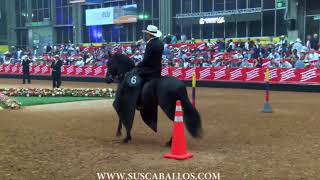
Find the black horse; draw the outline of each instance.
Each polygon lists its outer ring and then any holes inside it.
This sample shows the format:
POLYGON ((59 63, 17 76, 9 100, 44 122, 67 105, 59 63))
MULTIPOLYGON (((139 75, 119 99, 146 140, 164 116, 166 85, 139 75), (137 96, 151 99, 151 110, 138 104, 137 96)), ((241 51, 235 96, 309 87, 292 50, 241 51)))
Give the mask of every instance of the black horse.
MULTIPOLYGON (((181 81, 174 77, 164 77, 146 82, 142 88, 141 96, 139 95, 141 87, 133 87, 128 84, 128 76, 134 72, 135 64, 128 56, 116 54, 112 56, 112 58, 108 61, 107 66, 106 82, 111 83, 115 78, 118 82, 118 88, 113 106, 118 114, 119 119, 119 123, 116 136, 121 136, 122 123, 125 126, 127 133, 124 143, 127 143, 131 138, 131 133, 130 135, 136 108, 136 104, 139 96, 142 108, 139 110, 143 120, 153 131, 157 132, 157 120, 158 104, 168 117, 173 121, 175 114, 175 105, 177 100, 180 100, 183 108, 185 124, 188 131, 194 137, 201 137, 202 132, 200 115, 197 110, 193 106, 189 100, 185 84, 181 81)), ((167 144, 171 145, 172 137, 167 144)))

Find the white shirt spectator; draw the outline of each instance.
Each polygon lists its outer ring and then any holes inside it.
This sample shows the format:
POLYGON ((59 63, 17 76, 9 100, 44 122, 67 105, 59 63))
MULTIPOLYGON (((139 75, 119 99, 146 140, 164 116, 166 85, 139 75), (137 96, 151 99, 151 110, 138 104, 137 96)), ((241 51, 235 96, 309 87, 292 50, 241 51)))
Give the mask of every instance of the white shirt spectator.
POLYGON ((182 60, 185 60, 189 57, 185 54, 183 54, 181 57, 182 60))
POLYGON ((292 64, 286 61, 282 61, 282 63, 281 61, 279 67, 282 68, 292 68, 293 67, 292 64))
POLYGON ((211 64, 207 63, 208 62, 204 62, 202 65, 202 67, 211 67, 211 64))
POLYGON ((306 42, 306 46, 308 49, 309 51, 311 48, 311 41, 309 40, 306 42))
POLYGON ((190 63, 188 62, 184 62, 184 68, 186 68, 190 66, 190 63))
POLYGON ((287 44, 287 40, 285 39, 281 39, 280 42, 281 45, 286 45, 287 44))
POLYGON ((184 43, 186 42, 187 38, 185 34, 182 34, 181 37, 181 42, 184 43))
POLYGON ((17 58, 20 59, 22 55, 23 50, 22 52, 21 48, 18 52, 17 50, 17 58))
POLYGON ((257 48, 260 48, 261 44, 260 41, 256 41, 255 44, 257 48))
POLYGON ((250 46, 248 41, 246 42, 245 43, 245 49, 248 50, 251 48, 248 46, 250 46))
POLYGON ((269 54, 267 58, 270 59, 280 59, 280 57, 279 53, 275 52, 273 52, 269 54))
POLYGON ((84 61, 82 60, 78 60, 75 64, 75 66, 84 66, 84 61))
POLYGON ((230 42, 229 47, 231 47, 234 51, 235 48, 235 46, 234 42, 230 42))
POLYGON ((4 64, 7 65, 11 64, 11 59, 4 59, 4 64))
POLYGON ((313 53, 309 53, 308 57, 309 55, 309 59, 314 60, 316 60, 320 58, 320 55, 318 53, 314 52, 313 53))
POLYGON ((298 53, 298 54, 302 51, 303 47, 304 46, 300 43, 302 42, 297 42, 295 43, 294 44, 292 50, 296 49, 298 53))
POLYGON ((237 54, 233 55, 233 58, 236 59, 242 59, 243 57, 243 55, 242 54, 238 52, 237 54))

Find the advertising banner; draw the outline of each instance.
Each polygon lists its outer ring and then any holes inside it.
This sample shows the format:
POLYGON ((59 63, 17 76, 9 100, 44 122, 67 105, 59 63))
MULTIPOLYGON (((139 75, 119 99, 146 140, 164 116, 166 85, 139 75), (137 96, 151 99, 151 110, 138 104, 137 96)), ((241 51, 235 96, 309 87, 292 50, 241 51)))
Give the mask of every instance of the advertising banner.
POLYGON ((105 25, 112 24, 116 24, 133 23, 137 22, 137 7, 136 3, 131 5, 122 6, 114 7, 103 8, 93 9, 87 9, 86 12, 86 26, 105 25))

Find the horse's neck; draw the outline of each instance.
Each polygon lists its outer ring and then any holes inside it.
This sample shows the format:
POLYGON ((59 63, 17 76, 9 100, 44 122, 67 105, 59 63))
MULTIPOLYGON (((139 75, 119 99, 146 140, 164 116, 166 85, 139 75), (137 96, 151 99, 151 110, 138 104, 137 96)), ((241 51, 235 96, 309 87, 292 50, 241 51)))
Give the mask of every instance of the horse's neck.
POLYGON ((131 66, 133 67, 128 67, 128 72, 132 71, 135 67, 136 66, 131 66))

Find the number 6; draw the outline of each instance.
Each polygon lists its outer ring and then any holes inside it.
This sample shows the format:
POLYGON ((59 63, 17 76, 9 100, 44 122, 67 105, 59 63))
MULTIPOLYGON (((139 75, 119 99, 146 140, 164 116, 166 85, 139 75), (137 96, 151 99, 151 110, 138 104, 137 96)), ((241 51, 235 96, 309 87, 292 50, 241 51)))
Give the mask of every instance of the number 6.
POLYGON ((136 84, 137 80, 136 81, 137 77, 135 76, 134 76, 131 78, 131 82, 132 84, 136 84))

